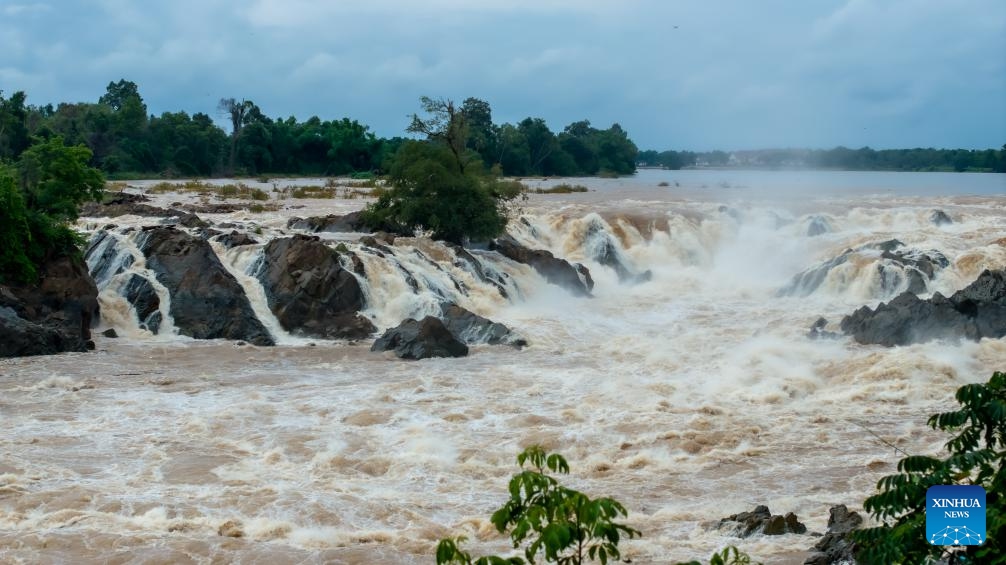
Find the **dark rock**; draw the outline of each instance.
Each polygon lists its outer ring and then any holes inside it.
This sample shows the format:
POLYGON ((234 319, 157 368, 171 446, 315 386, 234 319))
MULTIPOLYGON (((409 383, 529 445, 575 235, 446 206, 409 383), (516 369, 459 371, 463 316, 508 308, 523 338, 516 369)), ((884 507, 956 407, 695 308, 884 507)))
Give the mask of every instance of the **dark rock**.
POLYGON ((729 216, 735 220, 740 221, 741 215, 739 211, 731 207, 724 205, 720 205, 718 208, 718 212, 729 216))
POLYGON ((90 328, 99 320, 98 292, 83 260, 78 256, 62 256, 50 259, 39 267, 39 277, 36 284, 0 287, 0 307, 6 307, 13 311, 16 317, 33 325, 24 325, 8 315, 5 323, 8 340, 16 332, 23 331, 42 340, 38 347, 26 350, 16 345, 20 340, 9 346, 0 346, 0 355, 46 354, 67 351, 85 351, 91 336, 90 328), (52 330, 60 334, 58 339, 52 337, 52 330), (41 332, 33 326, 40 326, 47 331, 41 332))
POLYGON ((815 215, 809 219, 807 227, 807 235, 810 237, 814 237, 832 231, 832 227, 828 219, 823 216, 815 215))
POLYGON ((478 344, 486 344, 495 345, 500 344, 511 345, 517 348, 527 346, 527 341, 515 335, 506 325, 489 320, 453 303, 446 303, 441 305, 441 318, 448 330, 459 340, 469 345, 478 344))
POLYGON ((96 283, 102 283, 123 272, 132 265, 135 259, 130 253, 120 253, 119 240, 107 230, 100 230, 91 238, 84 256, 86 262, 90 267, 90 275, 96 283))
POLYGON ((371 335, 376 329, 370 321, 357 313, 365 307, 364 293, 356 276, 343 266, 340 254, 314 236, 297 235, 292 237, 272 240, 265 247, 263 257, 256 275, 263 285, 270 308, 284 329, 294 334, 327 339, 358 339, 371 335))
POLYGON ((760 533, 766 535, 782 535, 788 533, 802 534, 806 532, 806 526, 798 521, 797 516, 792 513, 788 513, 784 516, 778 515, 772 515, 767 506, 760 505, 750 512, 744 512, 730 516, 721 520, 718 525, 718 529, 728 528, 741 538, 760 533))
POLYGON ((100 333, 105 337, 110 338, 116 338, 119 336, 114 328, 109 328, 100 333))
POLYGON ((383 257, 386 255, 393 255, 393 250, 379 241, 376 237, 367 235, 360 238, 359 242, 363 245, 380 251, 379 256, 383 257))
POLYGON ((389 329, 372 344, 371 351, 394 351, 395 355, 403 359, 421 359, 433 357, 462 357, 468 355, 468 347, 454 336, 441 320, 431 316, 427 316, 422 320, 406 319, 399 326, 389 329))
POLYGON ((217 236, 216 241, 220 242, 225 248, 230 249, 240 246, 255 245, 259 243, 257 240, 245 233, 234 230, 229 233, 217 236))
POLYGON ((858 513, 849 511, 845 505, 839 505, 831 508, 827 532, 813 547, 803 565, 831 565, 841 563, 855 563, 855 544, 850 538, 849 533, 862 525, 863 519, 858 513))
POLYGON ((14 357, 55 354, 66 351, 82 351, 86 349, 83 341, 78 343, 55 327, 36 324, 19 317, 12 308, 0 306, 0 357, 14 357))
POLYGON ((475 275, 478 280, 496 287, 498 291, 503 298, 510 298, 506 289, 506 274, 487 267, 474 255, 462 246, 454 244, 446 244, 451 248, 455 255, 454 265, 459 268, 475 275))
POLYGON ((146 227, 139 246, 147 258, 147 265, 156 275, 158 281, 165 286, 171 296, 170 313, 179 332, 197 339, 218 339, 245 340, 256 345, 274 345, 273 339, 255 315, 241 286, 223 266, 207 242, 174 227, 146 227))
POLYGON ((593 288, 593 281, 587 268, 580 264, 572 264, 565 260, 554 257, 550 251, 528 249, 509 236, 505 236, 494 240, 490 244, 490 249, 496 251, 511 260, 531 266, 550 283, 560 286, 579 296, 590 296, 593 288))
POLYGON ((597 216, 588 223, 584 238, 585 247, 592 258, 600 264, 612 268, 616 273, 621 282, 639 283, 651 280, 652 272, 635 273, 628 266, 619 245, 613 235, 609 233, 601 219, 597 216))
POLYGON ((953 220, 943 211, 938 209, 932 211, 929 217, 929 221, 934 224, 938 226, 952 224, 953 220))
POLYGON ((893 239, 886 241, 866 244, 854 249, 848 249, 840 255, 795 276, 788 285, 778 292, 778 296, 808 296, 820 287, 833 269, 856 257, 870 261, 875 261, 882 291, 890 293, 903 286, 907 286, 907 291, 916 294, 927 293, 929 281, 935 277, 936 273, 949 265, 949 260, 941 253, 934 250, 924 251, 906 248, 901 241, 893 239))
POLYGON ((159 309, 161 301, 152 284, 146 277, 133 273, 122 289, 121 294, 133 307, 141 328, 157 334, 162 320, 162 315, 159 309))
POLYGON ((808 338, 813 339, 832 339, 842 337, 838 333, 824 330, 828 323, 827 319, 821 317, 812 325, 807 335, 808 338))
POLYGON ((922 300, 907 291, 887 303, 882 303, 872 310, 864 306, 842 320, 841 329, 860 343, 890 346, 924 342, 936 339, 962 339, 978 340, 986 337, 995 339, 1006 336, 1006 270, 990 271, 986 270, 969 286, 947 298, 936 292, 929 300, 922 300))
POLYGON ((207 227, 209 224, 201 220, 193 213, 178 209, 169 209, 161 208, 142 203, 146 199, 140 200, 133 199, 136 195, 125 195, 125 198, 117 198, 103 202, 89 202, 82 205, 80 209, 80 217, 116 217, 124 215, 132 215, 144 217, 156 217, 165 218, 164 223, 180 224, 187 227, 207 227))
POLYGON ((363 213, 361 210, 343 215, 336 215, 332 214, 324 216, 319 216, 303 218, 295 217, 289 219, 287 225, 288 228, 302 230, 314 233, 321 232, 357 232, 366 230, 361 218, 363 213))

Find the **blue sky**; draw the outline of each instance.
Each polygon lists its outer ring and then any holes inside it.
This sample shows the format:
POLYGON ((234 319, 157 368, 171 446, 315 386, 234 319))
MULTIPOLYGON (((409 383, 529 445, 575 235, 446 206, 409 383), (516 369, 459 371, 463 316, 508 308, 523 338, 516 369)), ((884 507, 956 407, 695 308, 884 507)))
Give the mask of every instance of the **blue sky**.
POLYGON ((0 90, 26 90, 30 103, 97 100, 109 82, 123 77, 137 82, 151 112, 184 110, 214 114, 220 97, 250 98, 268 115, 358 119, 383 136, 401 135, 421 95, 485 99, 491 104, 496 122, 543 116, 555 131, 584 117, 601 128, 618 121, 641 148, 706 150, 776 147, 999 147, 1006 143, 1006 0, 486 0, 374 0, 345 2, 334 0, 130 0, 48 1, 0 0, 0 90))

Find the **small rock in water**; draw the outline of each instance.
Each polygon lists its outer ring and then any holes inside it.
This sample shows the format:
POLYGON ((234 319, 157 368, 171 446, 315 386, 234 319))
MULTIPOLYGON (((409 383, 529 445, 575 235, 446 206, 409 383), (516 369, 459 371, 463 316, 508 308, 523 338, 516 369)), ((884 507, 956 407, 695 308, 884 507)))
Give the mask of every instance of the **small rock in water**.
POLYGON ((248 344, 244 341, 237 341, 235 345, 240 347, 241 346, 245 346, 248 344))
POLYGON ((753 511, 736 514, 723 519, 718 523, 717 528, 722 529, 726 527, 731 528, 739 537, 747 537, 759 533, 766 535, 781 535, 789 533, 802 534, 807 532, 806 526, 798 521, 797 516, 792 513, 788 513, 784 516, 780 515, 772 515, 767 506, 759 505, 753 511))
POLYGON ((225 537, 237 538, 241 538, 245 535, 242 529, 242 525, 239 521, 233 520, 229 520, 222 524, 218 529, 218 535, 225 537))
POLYGON ((108 338, 117 338, 118 336, 116 330, 113 328, 109 328, 100 333, 104 336, 108 338))
POLYGON ((932 211, 929 218, 930 222, 938 226, 945 225, 954 223, 948 214, 941 210, 937 209, 932 211))
POLYGON ((858 513, 849 511, 845 505, 839 505, 831 508, 828 524, 828 531, 813 547, 804 563, 806 565, 829 565, 833 563, 854 563, 854 544, 848 535, 851 531, 861 526, 863 519, 858 513))

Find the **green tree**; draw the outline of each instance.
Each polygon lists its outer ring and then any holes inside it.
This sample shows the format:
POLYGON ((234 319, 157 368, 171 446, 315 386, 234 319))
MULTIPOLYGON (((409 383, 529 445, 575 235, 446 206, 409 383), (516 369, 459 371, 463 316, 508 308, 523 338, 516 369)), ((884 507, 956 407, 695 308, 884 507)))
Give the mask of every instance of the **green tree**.
POLYGON ((456 107, 453 101, 445 99, 433 99, 425 96, 420 99, 423 110, 427 113, 427 117, 421 119, 417 114, 413 114, 411 122, 407 129, 408 132, 424 135, 428 140, 441 143, 451 152, 459 172, 463 174, 467 165, 473 161, 472 156, 468 154, 466 147, 469 129, 465 113, 456 107))
POLYGON ((431 232, 434 238, 462 244, 470 239, 483 240, 498 236, 505 228, 507 221, 505 210, 505 194, 496 190, 497 181, 470 167, 464 172, 459 172, 456 156, 444 145, 432 142, 408 141, 399 150, 394 158, 388 177, 390 188, 365 210, 364 221, 374 229, 384 229, 401 233, 410 233, 417 230, 431 232))
POLYGON ((930 456, 908 456, 899 461, 897 474, 884 477, 878 483, 879 493, 865 499, 864 508, 883 523, 879 526, 857 531, 855 537, 858 547, 857 559, 865 563, 888 563, 923 564, 946 558, 951 563, 1001 563, 1006 551, 1006 373, 995 372, 987 383, 964 385, 955 393, 960 409, 931 416, 927 422, 932 428, 955 433, 945 445, 950 455, 944 459, 930 456), (927 543, 925 533, 926 490, 932 485, 973 484, 984 486, 986 493, 986 542, 982 545, 966 546, 963 552, 927 543))
POLYGON ((25 282, 34 280, 37 275, 36 267, 27 252, 33 245, 27 210, 14 173, 10 168, 0 165, 0 283, 25 282))
POLYGON ((27 125, 28 109, 25 104, 26 94, 22 91, 15 92, 10 98, 4 98, 2 89, 0 92, 0 159, 10 159, 17 158, 29 145, 29 139, 27 125))
POLYGON ((35 280, 39 266, 50 257, 76 252, 81 239, 68 225, 77 218, 77 209, 80 203, 100 197, 105 182, 101 173, 87 164, 92 154, 83 146, 66 147, 60 137, 40 141, 23 152, 17 164, 16 171, 6 166, 0 167, 0 244, 0 278, 7 282, 29 283, 35 280))
MULTIPOLYGON (((560 485, 552 473, 569 474, 568 462, 560 454, 548 453, 539 446, 531 446, 517 456, 517 463, 523 470, 511 479, 508 488, 511 498, 491 516, 491 521, 500 533, 508 532, 514 547, 529 542, 523 553, 528 563, 533 564, 540 555, 545 562, 563 565, 576 565, 595 560, 605 564, 610 560, 618 561, 621 557, 619 543, 625 538, 631 539, 642 535, 639 531, 615 520, 627 516, 627 510, 618 501, 608 497, 592 499, 583 493, 560 485)), ((474 560, 457 546, 460 540, 441 540, 437 550, 437 564, 494 565, 525 563, 519 558, 482 557, 474 560)))
POLYGON ((234 98, 222 98, 218 104, 218 109, 222 112, 230 119, 232 128, 231 133, 231 141, 230 156, 228 164, 228 174, 233 174, 238 151, 238 143, 246 122, 246 118, 253 110, 257 110, 257 106, 252 102, 247 100, 238 101, 234 98))

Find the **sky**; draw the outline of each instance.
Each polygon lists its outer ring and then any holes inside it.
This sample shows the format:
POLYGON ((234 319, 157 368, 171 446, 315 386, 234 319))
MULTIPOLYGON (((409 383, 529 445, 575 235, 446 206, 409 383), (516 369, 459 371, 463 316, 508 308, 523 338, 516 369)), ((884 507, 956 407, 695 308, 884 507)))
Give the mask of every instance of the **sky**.
POLYGON ((619 123, 641 149, 729 150, 786 147, 927 147, 1000 148, 1006 141, 1006 0, 991 0, 171 0, 0 0, 0 91, 27 91, 29 104, 96 101, 109 82, 123 78, 136 82, 151 114, 181 110, 208 113, 224 124, 216 109, 219 98, 249 99, 272 117, 356 118, 381 136, 403 135, 410 114, 419 111, 419 97, 480 98, 490 103, 497 123, 542 116, 556 132, 575 120, 589 119, 596 128, 619 123))

